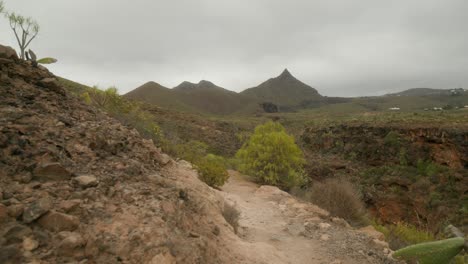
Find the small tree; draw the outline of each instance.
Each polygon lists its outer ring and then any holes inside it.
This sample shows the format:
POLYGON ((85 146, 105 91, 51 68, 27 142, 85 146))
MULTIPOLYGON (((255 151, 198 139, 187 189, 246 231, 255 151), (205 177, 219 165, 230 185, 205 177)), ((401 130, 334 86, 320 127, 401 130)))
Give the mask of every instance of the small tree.
POLYGON ((257 126, 253 135, 244 144, 241 149, 237 152, 236 156, 239 160, 239 169, 244 173, 251 175, 261 182, 266 184, 277 185, 284 188, 290 188, 302 184, 304 180, 303 166, 305 162, 302 152, 296 144, 293 137, 287 134, 283 126, 279 123, 270 121, 262 125, 257 126))
MULTIPOLYGON (((38 34, 40 29, 39 25, 36 21, 29 17, 24 17, 13 12, 11 13, 6 13, 6 16, 9 20, 10 26, 14 33, 18 43, 20 50, 20 58, 25 60, 25 52, 27 48, 31 42, 38 34)), ((0 3, 0 10, 4 9, 3 3, 0 3)))
POLYGON ((1 15, 4 11, 4 5, 3 1, 0 1, 0 13, 1 15))

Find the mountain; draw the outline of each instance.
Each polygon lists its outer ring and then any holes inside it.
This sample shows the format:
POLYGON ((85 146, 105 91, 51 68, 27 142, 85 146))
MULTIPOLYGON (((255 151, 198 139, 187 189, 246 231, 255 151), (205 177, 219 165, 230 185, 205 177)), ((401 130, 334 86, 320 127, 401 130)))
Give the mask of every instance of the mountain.
POLYGON ((163 107, 177 110, 208 114, 232 114, 240 111, 253 110, 259 106, 255 99, 227 90, 208 81, 203 80, 198 83, 184 82, 171 89, 165 87, 155 82, 149 82, 124 95, 126 98, 140 100, 163 107))
POLYGON ((315 89, 297 79, 286 69, 279 75, 279 76, 268 80, 255 87, 244 90, 241 94, 252 97, 264 102, 271 102, 280 106, 281 107, 300 107, 298 106, 306 107, 320 102, 324 99, 315 89))

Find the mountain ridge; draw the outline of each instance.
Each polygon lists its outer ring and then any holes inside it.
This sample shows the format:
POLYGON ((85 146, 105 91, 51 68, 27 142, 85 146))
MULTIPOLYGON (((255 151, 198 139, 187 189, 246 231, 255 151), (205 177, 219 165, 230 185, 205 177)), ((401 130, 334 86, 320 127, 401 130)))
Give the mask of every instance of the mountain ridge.
POLYGON ((319 94, 317 90, 295 78, 286 68, 281 74, 276 77, 271 78, 255 87, 249 88, 241 92, 236 92, 226 89, 206 80, 201 80, 197 83, 185 81, 172 88, 165 87, 154 81, 147 82, 124 95, 126 97, 132 99, 140 100, 165 107, 174 108, 178 110, 189 111, 212 114, 230 114, 240 112, 245 112, 252 113, 260 110, 260 104, 265 103, 273 103, 285 109, 303 107, 316 102, 322 101, 323 97, 319 94))

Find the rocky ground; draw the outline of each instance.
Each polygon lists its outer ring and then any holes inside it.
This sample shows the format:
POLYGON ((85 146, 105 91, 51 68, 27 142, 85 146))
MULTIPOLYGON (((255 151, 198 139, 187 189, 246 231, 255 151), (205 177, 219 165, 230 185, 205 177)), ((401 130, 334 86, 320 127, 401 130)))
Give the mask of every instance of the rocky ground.
POLYGON ((140 137, 137 131, 121 124, 104 113, 85 104, 71 95, 58 84, 55 76, 40 66, 36 68, 21 60, 9 49, 0 45, 0 263, 248 263, 332 263, 391 263, 385 244, 352 230, 343 220, 330 218, 327 212, 315 206, 298 202, 276 188, 255 186, 233 180, 226 187, 226 192, 214 190, 198 180, 197 174, 186 161, 175 161, 155 147, 153 143, 140 137), (236 203, 241 213, 241 229, 238 236, 222 215, 227 201, 236 203))

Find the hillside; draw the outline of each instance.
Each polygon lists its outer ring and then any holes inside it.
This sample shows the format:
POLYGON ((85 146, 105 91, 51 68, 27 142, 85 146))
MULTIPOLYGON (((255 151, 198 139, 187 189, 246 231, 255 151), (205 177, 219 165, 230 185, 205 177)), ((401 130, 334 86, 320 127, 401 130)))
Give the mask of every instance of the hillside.
POLYGON ((328 213, 314 205, 299 201, 274 187, 234 181, 223 191, 212 189, 198 179, 197 172, 186 161, 175 161, 155 147, 152 141, 143 139, 135 129, 121 124, 106 113, 83 102, 64 88, 53 74, 41 67, 34 67, 16 58, 0 58, 0 112, 2 117, 0 121, 0 170, 0 263, 145 263, 156 264, 195 263, 243 263, 247 264, 286 263, 305 263, 300 249, 308 249, 312 244, 318 251, 307 251, 314 258, 304 260, 308 263, 394 263, 387 245, 372 233, 354 230, 342 219, 330 218, 328 213), (241 217, 239 223, 239 235, 234 231, 238 224, 226 215, 226 209, 239 210, 241 217), (256 227, 273 217, 278 220, 264 233, 256 227), (254 201, 240 200, 240 207, 235 201, 240 197, 254 201), (243 188, 248 185, 249 194, 245 195, 243 188), (277 247, 275 240, 288 247, 277 247), (342 245, 343 240, 351 242, 342 245))
POLYGON ((254 112, 258 107, 258 103, 253 99, 243 95, 238 94, 215 85, 208 81, 203 80, 196 84, 188 82, 184 82, 172 89, 167 88, 154 82, 149 82, 124 95, 126 98, 139 100, 162 107, 170 109, 197 113, 223 115, 228 114, 232 114, 242 112, 254 112))
POLYGON ((390 94, 387 95, 392 96, 425 96, 444 95, 460 95, 466 92, 465 90, 461 88, 453 89, 443 89, 423 88, 411 88, 413 89, 408 89, 401 92, 390 94))
POLYGON ((286 68, 279 76, 268 80, 255 87, 247 89, 241 92, 241 94, 255 98, 263 102, 271 102, 280 106, 280 108, 292 108, 312 106, 319 104, 322 100, 322 96, 313 88, 296 79, 286 68))

